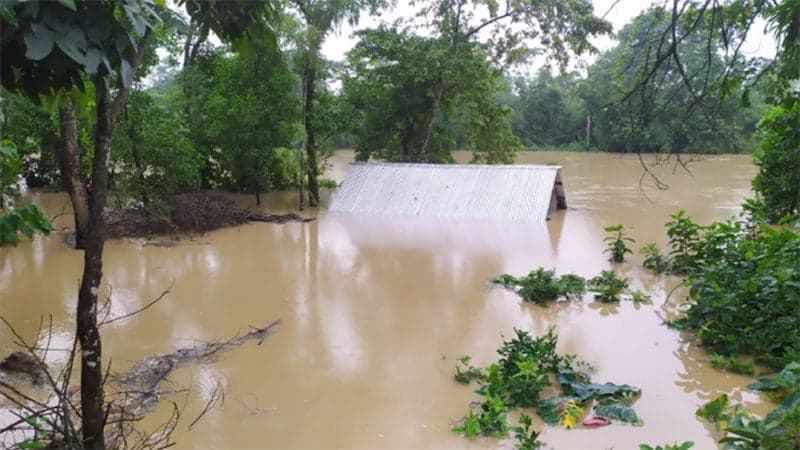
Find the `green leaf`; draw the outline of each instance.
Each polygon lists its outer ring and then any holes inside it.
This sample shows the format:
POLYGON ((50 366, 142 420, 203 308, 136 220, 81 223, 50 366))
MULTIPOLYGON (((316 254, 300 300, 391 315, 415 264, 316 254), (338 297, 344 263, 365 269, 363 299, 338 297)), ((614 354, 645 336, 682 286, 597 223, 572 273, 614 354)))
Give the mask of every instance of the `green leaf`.
POLYGON ((605 417, 610 419, 638 425, 641 424, 641 420, 637 415, 634 409, 627 405, 617 402, 609 402, 611 403, 599 404, 594 407, 594 414, 601 417, 605 417))
POLYGON ((25 57, 35 61, 41 60, 47 57, 52 51, 54 44, 52 32, 36 25, 37 24, 32 24, 31 29, 24 34, 24 40, 26 47, 26 52, 25 57), (36 32, 38 27, 41 31, 38 33, 36 32))
POLYGON ((74 0, 57 0, 61 5, 71 10, 76 12, 77 11, 77 7, 74 0))

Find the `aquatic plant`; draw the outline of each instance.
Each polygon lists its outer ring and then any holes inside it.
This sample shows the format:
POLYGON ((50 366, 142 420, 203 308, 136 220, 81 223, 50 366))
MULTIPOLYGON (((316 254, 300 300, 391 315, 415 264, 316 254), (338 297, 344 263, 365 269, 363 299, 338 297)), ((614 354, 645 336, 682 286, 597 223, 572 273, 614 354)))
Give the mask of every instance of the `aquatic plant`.
POLYGON ((608 226, 603 229, 607 233, 615 233, 610 236, 605 237, 603 241, 607 243, 607 247, 604 251, 604 253, 609 253, 610 257, 609 261, 619 263, 624 262, 626 254, 633 253, 633 251, 627 246, 626 242, 632 243, 636 241, 632 238, 624 235, 624 227, 621 223, 613 226, 608 226))
MULTIPOLYGON (((630 405, 639 397, 640 390, 634 386, 609 383, 600 384, 592 382, 587 374, 576 370, 575 355, 561 355, 556 352, 557 336, 551 328, 543 336, 533 337, 526 331, 515 329, 515 337, 504 342, 498 350, 501 359, 482 370, 471 367, 469 358, 462 358, 461 364, 468 370, 457 369, 457 373, 465 373, 473 369, 478 376, 470 379, 479 382, 476 392, 484 397, 484 401, 470 411, 452 431, 473 438, 479 436, 499 436, 505 434, 504 428, 508 409, 518 407, 534 407, 547 424, 569 428, 577 427, 589 407, 598 416, 635 424, 642 423, 630 405), (552 379, 558 381, 557 396, 541 398, 543 391, 551 391, 552 379)), ((539 448, 538 434, 532 430, 529 418, 523 420, 521 415, 520 426, 512 428, 518 441, 517 448, 539 448)), ((464 380, 468 377, 460 375, 464 380)))
POLYGON ((593 277, 589 282, 589 290, 593 291, 595 300, 604 303, 618 303, 621 299, 621 295, 629 286, 627 278, 619 278, 612 270, 603 270, 600 275, 593 277))
POLYGON ((794 362, 789 364, 776 376, 769 378, 762 378, 759 382, 749 385, 748 389, 759 392, 768 396, 778 403, 777 407, 768 413, 765 418, 761 419, 749 412, 741 405, 731 403, 729 397, 724 394, 709 402, 696 411, 697 416, 715 425, 715 430, 723 436, 718 442, 725 448, 749 450, 772 450, 795 449, 800 447, 800 364, 794 362))

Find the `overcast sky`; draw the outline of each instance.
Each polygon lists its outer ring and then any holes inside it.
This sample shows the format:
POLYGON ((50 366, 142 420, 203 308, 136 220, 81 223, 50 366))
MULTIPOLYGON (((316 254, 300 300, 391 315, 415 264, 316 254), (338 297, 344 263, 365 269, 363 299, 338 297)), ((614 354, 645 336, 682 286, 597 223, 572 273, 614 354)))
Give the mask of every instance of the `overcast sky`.
MULTIPOLYGON (((397 5, 393 10, 383 13, 379 18, 371 17, 364 17, 356 28, 344 25, 336 32, 329 35, 322 50, 325 57, 332 60, 343 60, 347 51, 355 45, 356 41, 352 36, 354 30, 374 27, 381 23, 390 23, 399 18, 413 16, 414 10, 404 1, 398 0, 397 5)), ((607 14, 605 18, 611 22, 615 32, 650 5, 654 3, 663 4, 663 0, 657 0, 653 2, 646 0, 593 0, 595 14, 600 16, 607 14)), ((763 35, 763 23, 757 23, 743 50, 747 56, 759 56, 770 57, 774 56, 775 48, 773 39, 769 36, 763 35)), ((596 38, 591 41, 602 51, 614 46, 615 40, 611 37, 605 36, 600 38, 596 38)), ((544 61, 534 61, 528 69, 534 70, 544 61)), ((593 56, 583 57, 585 63, 589 63, 593 60, 593 56)))

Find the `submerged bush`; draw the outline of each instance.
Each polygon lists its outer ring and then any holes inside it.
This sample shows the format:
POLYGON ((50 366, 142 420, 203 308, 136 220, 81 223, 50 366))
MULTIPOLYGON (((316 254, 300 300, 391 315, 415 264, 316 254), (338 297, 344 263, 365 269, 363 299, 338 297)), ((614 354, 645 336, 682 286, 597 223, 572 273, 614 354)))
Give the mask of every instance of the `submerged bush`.
POLYGON ((755 361, 777 369, 792 361, 800 359, 800 250, 800 232, 796 225, 766 226, 739 220, 716 222, 704 227, 695 223, 682 211, 672 215, 667 227, 670 243, 670 253, 667 261, 662 260, 655 246, 646 246, 646 267, 656 270, 668 266, 670 272, 686 276, 685 283, 689 288, 688 300, 690 305, 684 317, 677 322, 677 326, 697 332, 702 344, 718 355, 712 362, 718 367, 736 371, 748 371, 747 366, 739 366, 733 355, 754 355, 755 361))
POLYGON ((505 287, 516 291, 524 301, 533 302, 542 305, 555 301, 560 298, 568 299, 584 294, 586 289, 585 279, 577 275, 567 274, 559 278, 554 272, 540 267, 522 278, 518 278, 508 274, 501 275, 491 280, 495 284, 499 284, 505 287))
POLYGON ((604 228, 605 232, 613 234, 604 238, 604 242, 606 242, 607 246, 603 253, 609 253, 610 255, 609 261, 619 263, 624 262, 626 254, 633 253, 633 251, 627 246, 626 242, 632 243, 636 241, 632 238, 624 235, 623 232, 624 226, 620 224, 612 226, 608 226, 604 228))
MULTIPOLYGON (((608 383, 600 384, 592 382, 587 374, 578 371, 574 368, 575 355, 561 355, 556 352, 557 336, 552 328, 544 336, 534 337, 527 332, 515 329, 516 337, 504 342, 497 352, 501 359, 482 370, 471 366, 469 357, 460 358, 460 364, 468 369, 457 367, 455 377, 460 383, 464 380, 477 380, 479 388, 475 392, 485 397, 483 401, 476 404, 452 431, 470 438, 481 436, 503 437, 508 433, 507 414, 509 409, 519 407, 533 407, 548 425, 576 428, 588 410, 592 410, 594 415, 622 422, 637 424, 642 423, 630 405, 639 397, 640 390, 633 386, 608 383), (557 382, 555 396, 542 398, 544 392, 552 392, 553 379, 557 382)), ((524 449, 539 448, 538 433, 534 431, 529 417, 520 415, 520 426, 511 428, 517 440, 517 448, 524 449)))
POLYGON ((603 270, 600 275, 596 276, 589 281, 590 290, 594 291, 594 296, 595 300, 605 303, 618 303, 621 299, 621 295, 628 287, 628 282, 627 278, 619 278, 612 270, 603 270))

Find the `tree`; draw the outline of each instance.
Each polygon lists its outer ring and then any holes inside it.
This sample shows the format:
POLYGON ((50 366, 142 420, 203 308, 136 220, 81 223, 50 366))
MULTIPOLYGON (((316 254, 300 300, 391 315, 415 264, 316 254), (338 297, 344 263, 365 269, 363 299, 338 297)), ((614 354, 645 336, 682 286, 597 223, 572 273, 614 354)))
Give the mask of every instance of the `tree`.
POLYGON ((756 162, 759 166, 759 175, 754 183, 754 189, 761 200, 771 198, 767 213, 774 220, 788 204, 782 201, 774 202, 776 193, 796 193, 796 169, 800 154, 794 134, 797 125, 783 126, 782 122, 796 120, 796 106, 800 101, 796 85, 800 75, 800 1, 792 0, 777 2, 766 0, 749 1, 743 0, 715 1, 665 0, 663 10, 669 12, 669 24, 646 35, 648 44, 640 60, 637 76, 627 96, 646 96, 650 85, 658 84, 658 74, 668 67, 677 72, 681 83, 686 87, 694 101, 692 107, 707 95, 724 99, 738 93, 743 104, 748 105, 754 87, 764 80, 767 101, 780 109, 767 111, 762 122, 766 142, 756 154, 756 162), (749 62, 741 69, 742 49, 749 32, 760 20, 764 20, 777 41, 777 54, 775 59, 766 63, 757 60, 749 62), (702 35, 705 39, 705 61, 695 73, 686 70, 682 56, 684 47, 696 40, 702 35), (724 55, 724 70, 715 72, 715 59, 720 53, 724 55), (784 182, 791 183, 772 189, 771 185, 784 182))
POLYGON ((229 177, 226 181, 239 191, 253 193, 260 205, 260 192, 288 187, 294 184, 297 165, 291 153, 280 149, 288 147, 298 131, 296 126, 299 110, 297 100, 292 94, 295 79, 277 49, 262 48, 252 57, 219 55, 215 58, 212 83, 205 105, 205 133, 210 147, 225 149, 220 155, 220 164, 229 177), (282 167, 288 163, 294 167, 282 167))
MULTIPOLYGON (((683 40, 677 54, 681 63, 678 69, 675 64, 664 64, 658 68, 652 83, 638 88, 640 77, 648 70, 653 35, 658 35, 671 26, 671 14, 663 9, 656 7, 642 13, 623 28, 618 35, 619 44, 601 57, 589 70, 589 76, 580 86, 579 91, 593 118, 595 132, 592 144, 606 151, 670 152, 674 153, 691 152, 712 153, 742 151, 748 141, 747 135, 757 121, 753 109, 741 108, 737 101, 729 97, 723 100, 709 95, 697 95, 704 90, 708 90, 707 77, 720 77, 727 71, 721 47, 716 46, 708 47, 711 29, 699 27, 693 35, 683 40), (687 74, 688 79, 684 80, 682 73, 687 74)), ((731 72, 741 72, 746 68, 742 59, 729 65, 731 72)))
MULTIPOLYGON (((159 21, 160 7, 148 0, 94 1, 59 0, 55 2, 9 0, 0 5, 3 32, 0 76, 4 88, 24 93, 36 101, 43 95, 62 95, 69 92, 94 92, 93 150, 90 176, 86 184, 81 170, 73 103, 65 100, 60 110, 62 137, 63 173, 76 215, 76 236, 83 240, 84 268, 78 295, 76 332, 81 348, 81 394, 82 446, 86 448, 105 448, 103 429, 105 422, 101 341, 97 325, 97 300, 102 274, 102 255, 104 244, 104 213, 108 188, 108 161, 113 127, 127 101, 132 81, 149 43, 153 24, 159 21)), ((186 9, 212 30, 238 37, 246 36, 256 25, 263 25, 263 15, 251 12, 267 10, 267 3, 239 2, 211 2, 185 0, 186 9)), ((256 27, 256 31, 269 32, 262 27, 256 27)))
MULTIPOLYGON (((410 30, 380 29, 362 35, 362 42, 351 58, 358 78, 365 80, 359 88, 352 84, 351 92, 361 90, 366 95, 354 95, 363 99, 383 97, 384 105, 383 118, 396 117, 387 121, 393 126, 385 130, 368 130, 382 122, 379 116, 372 118, 367 114, 361 128, 363 133, 361 146, 367 149, 389 149, 399 145, 403 150, 401 159, 415 161, 446 161, 451 159, 452 144, 446 130, 466 124, 479 127, 475 133, 465 133, 475 141, 498 150, 490 157, 482 155, 480 160, 509 161, 517 144, 506 130, 511 111, 499 105, 494 96, 503 89, 500 70, 542 50, 564 67, 572 55, 594 50, 587 38, 609 32, 611 25, 593 15, 591 4, 584 0, 556 1, 509 1, 502 5, 493 1, 438 0, 425 3, 417 17, 432 17, 423 30, 428 37, 407 36, 410 30), (537 40, 541 47, 534 46, 533 40, 537 40)), ((360 157, 366 157, 371 151, 363 150, 360 157)))
POLYGON ((443 163, 453 161, 452 154, 458 137, 462 137, 466 146, 484 151, 476 156, 476 160, 499 162, 510 162, 518 142, 511 132, 508 122, 510 109, 497 104, 493 99, 504 81, 499 71, 489 66, 486 52, 480 47, 467 44, 461 45, 456 49, 440 39, 412 35, 393 28, 382 27, 358 33, 361 39, 349 56, 353 74, 344 80, 344 91, 361 116, 355 132, 358 137, 357 158, 365 161, 372 156, 392 161, 443 163), (442 119, 435 122, 431 131, 428 121, 431 109, 437 101, 434 90, 439 83, 443 88, 442 93, 448 93, 438 100, 442 119))
POLYGON ((105 448, 103 428, 105 421, 101 343, 97 325, 97 297, 102 275, 102 255, 104 244, 104 217, 108 179, 107 165, 113 122, 127 98, 134 70, 141 58, 154 17, 153 5, 144 0, 77 2, 64 0, 57 2, 12 2, 4 4, 2 11, 4 33, 2 40, 2 83, 7 89, 18 90, 33 98, 83 88, 90 79, 95 92, 94 153, 92 163, 91 183, 88 187, 80 178, 78 149, 73 130, 65 130, 65 126, 75 125, 71 106, 62 106, 62 137, 66 142, 62 150, 69 165, 66 176, 71 178, 73 206, 76 210, 86 205, 88 219, 85 223, 84 269, 78 296, 76 333, 81 344, 81 403, 83 446, 87 448, 105 448), (111 93, 113 83, 117 83, 117 95, 112 104, 111 93))
POLYGON ((322 67, 320 53, 321 47, 328 33, 336 26, 346 20, 352 23, 357 22, 361 13, 366 9, 371 13, 376 12, 384 3, 380 0, 293 0, 304 26, 297 40, 300 56, 300 63, 297 67, 302 80, 303 104, 303 122, 305 129, 306 167, 309 191, 309 205, 314 207, 319 205, 319 186, 317 178, 318 167, 317 160, 317 135, 315 115, 315 100, 316 88, 322 67))
POLYGON ((116 127, 113 132, 111 145, 114 150, 111 159, 113 169, 112 184, 113 190, 123 198, 135 197, 148 206, 154 201, 162 200, 168 196, 199 185, 199 174, 202 163, 202 157, 195 149, 188 137, 179 115, 157 104, 149 93, 136 91, 132 93, 116 127))

